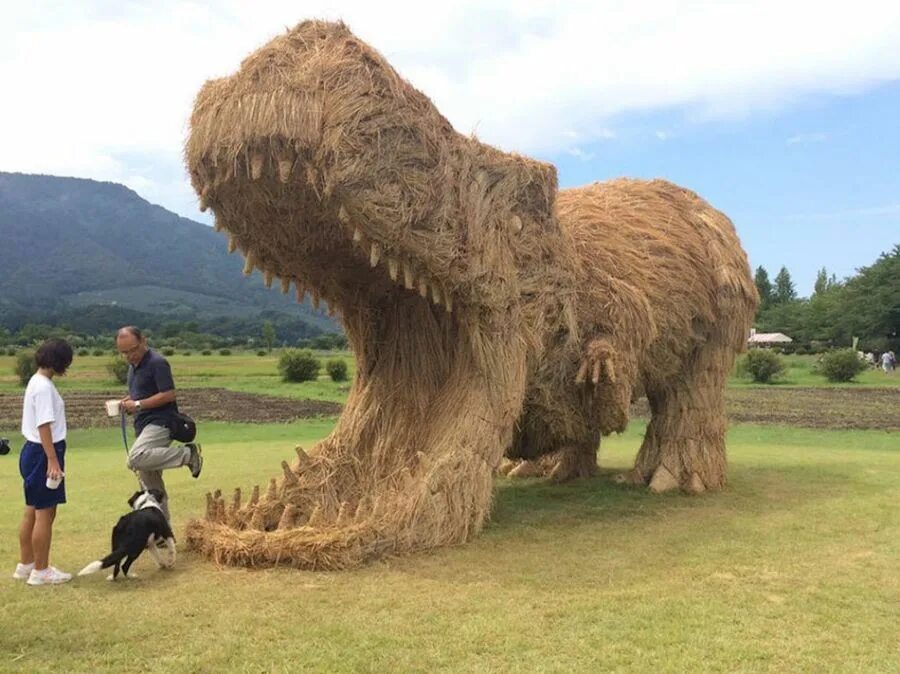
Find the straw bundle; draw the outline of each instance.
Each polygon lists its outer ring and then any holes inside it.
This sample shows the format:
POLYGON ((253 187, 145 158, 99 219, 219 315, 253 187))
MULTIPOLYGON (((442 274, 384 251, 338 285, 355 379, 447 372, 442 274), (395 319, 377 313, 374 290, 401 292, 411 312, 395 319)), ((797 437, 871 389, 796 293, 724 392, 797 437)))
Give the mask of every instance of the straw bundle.
MULTIPOLYGON (((724 311, 754 304, 746 261, 728 220, 688 193, 666 183, 617 183, 558 194, 554 167, 497 150, 455 132, 426 97, 400 78, 384 59, 339 23, 304 22, 248 56, 234 76, 206 83, 197 98, 184 155, 202 207, 214 210, 216 226, 245 258, 245 274, 260 270, 266 285, 322 299, 339 312, 359 366, 344 412, 331 435, 307 453, 300 448, 263 495, 257 486, 245 505, 238 490, 227 507, 222 494, 208 495, 207 518, 189 523, 187 542, 221 563, 251 565, 287 564, 312 569, 346 568, 385 555, 462 542, 478 533, 490 509, 493 477, 504 455, 538 457, 559 479, 592 472, 600 434, 625 427, 629 399, 639 381, 678 395, 719 381, 699 352, 723 366, 732 356, 745 314, 724 311), (620 210, 610 210, 610 199, 624 200, 620 210)), ((673 407, 666 422, 647 441, 639 459, 642 477, 665 464, 681 485, 685 468, 668 454, 694 456, 700 414, 680 423, 673 407)), ((717 484, 689 459, 707 487, 717 484)), ((705 406, 716 394, 700 396, 705 406)))

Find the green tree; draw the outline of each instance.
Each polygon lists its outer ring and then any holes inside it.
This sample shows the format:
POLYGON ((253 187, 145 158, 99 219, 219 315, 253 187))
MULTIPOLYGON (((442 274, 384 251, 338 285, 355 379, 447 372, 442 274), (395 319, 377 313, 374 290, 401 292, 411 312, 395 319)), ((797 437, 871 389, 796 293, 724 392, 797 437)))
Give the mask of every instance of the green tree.
POLYGON ((763 266, 759 266, 756 270, 754 280, 756 286, 760 297, 760 310, 764 310, 770 306, 772 302, 772 285, 767 271, 763 266))
POLYGON ((775 279, 774 295, 773 299, 775 304, 786 304, 796 299, 796 291, 789 272, 783 265, 775 279))
POLYGON ((274 343, 276 338, 276 334, 274 325, 272 321, 267 319, 262 323, 262 339, 267 348, 267 351, 271 352, 274 343))

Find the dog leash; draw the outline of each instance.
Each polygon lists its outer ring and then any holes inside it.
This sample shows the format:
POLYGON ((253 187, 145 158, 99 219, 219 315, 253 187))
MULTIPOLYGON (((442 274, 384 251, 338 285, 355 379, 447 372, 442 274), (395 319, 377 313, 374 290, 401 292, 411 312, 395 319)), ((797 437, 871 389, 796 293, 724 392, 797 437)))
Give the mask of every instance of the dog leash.
MULTIPOLYGON (((128 460, 130 450, 129 450, 127 438, 126 417, 126 413, 123 407, 120 412, 120 424, 123 442, 126 454, 126 460, 128 460)), ((131 469, 135 476, 141 491, 145 491, 146 487, 145 486, 140 478, 138 471, 131 469)))

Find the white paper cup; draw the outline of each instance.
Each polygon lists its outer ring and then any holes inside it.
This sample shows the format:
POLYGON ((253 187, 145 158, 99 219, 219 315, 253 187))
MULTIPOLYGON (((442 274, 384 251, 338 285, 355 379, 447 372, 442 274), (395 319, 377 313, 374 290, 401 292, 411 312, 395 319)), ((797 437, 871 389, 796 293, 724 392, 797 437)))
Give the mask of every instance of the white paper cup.
POLYGON ((46 482, 46 487, 49 489, 57 489, 60 485, 64 477, 64 474, 62 477, 56 478, 47 477, 46 482))
POLYGON ((108 400, 103 404, 105 404, 106 412, 109 417, 115 417, 119 415, 120 411, 120 400, 108 400))

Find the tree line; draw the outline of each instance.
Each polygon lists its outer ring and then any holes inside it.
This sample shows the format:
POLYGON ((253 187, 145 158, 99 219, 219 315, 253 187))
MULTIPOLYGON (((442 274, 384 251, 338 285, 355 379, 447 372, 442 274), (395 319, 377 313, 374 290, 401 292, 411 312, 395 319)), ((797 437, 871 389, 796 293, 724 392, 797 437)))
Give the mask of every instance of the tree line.
POLYGON ((835 347, 851 347, 854 337, 858 338, 858 350, 879 352, 900 347, 898 332, 900 328, 900 245, 895 245, 891 251, 883 254, 870 266, 860 268, 854 276, 840 281, 823 267, 818 272, 813 292, 808 298, 799 297, 788 269, 783 265, 772 282, 766 269, 761 266, 756 269, 754 279, 760 298, 760 305, 754 325, 759 332, 781 332, 795 340, 789 349, 799 352, 816 352, 835 347))

